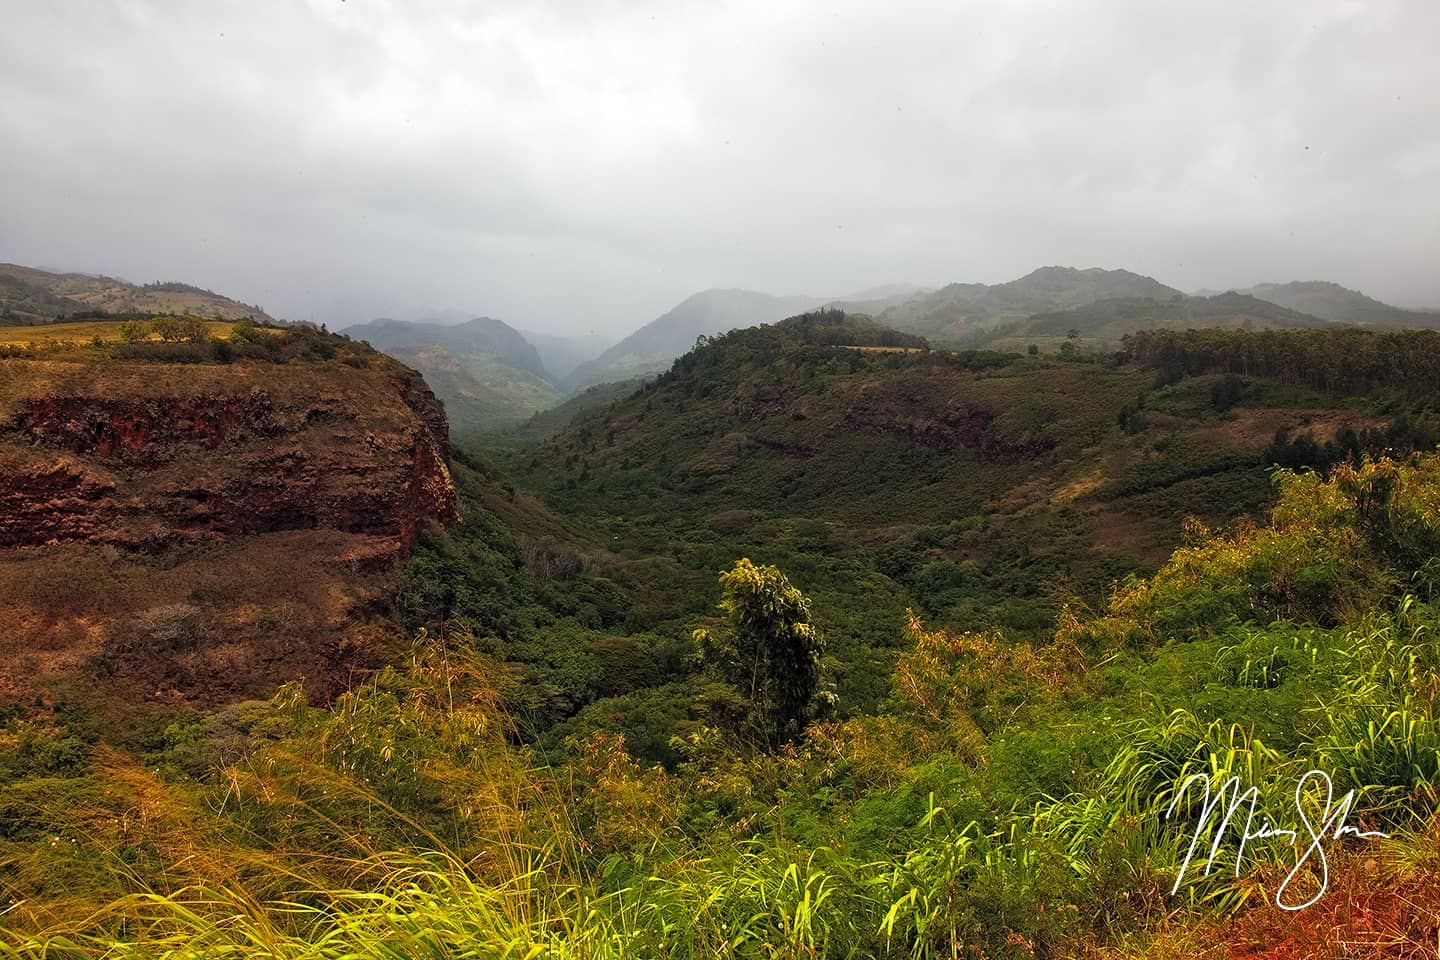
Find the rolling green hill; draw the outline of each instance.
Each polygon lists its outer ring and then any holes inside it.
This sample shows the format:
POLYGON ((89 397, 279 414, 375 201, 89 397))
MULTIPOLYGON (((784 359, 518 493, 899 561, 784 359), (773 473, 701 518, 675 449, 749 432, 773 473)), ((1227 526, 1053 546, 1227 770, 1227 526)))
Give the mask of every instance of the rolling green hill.
POLYGON ((411 347, 391 347, 384 352, 421 372, 444 405, 451 422, 452 433, 458 443, 469 442, 481 436, 505 430, 561 402, 564 395, 549 380, 528 370, 514 366, 492 353, 471 352, 458 355, 438 345, 411 347))
POLYGON ((1042 350, 1053 351, 1073 334, 1079 344, 1100 349, 1117 347, 1125 335, 1140 330, 1202 328, 1256 330, 1261 329, 1303 329, 1330 326, 1328 322, 1249 295, 1230 292, 1208 297, 1175 296, 1160 300, 1151 298, 1104 300, 1071 309, 1037 314, 1024 320, 1003 324, 977 336, 987 349, 1024 350, 1031 344, 1038 344, 1042 350))
POLYGON ((942 344, 972 337, 978 330, 1041 313, 1069 309, 1104 300, 1148 298, 1163 301, 1181 293, 1148 277, 1122 270, 1086 269, 1052 266, 1040 268, 1016 280, 1000 284, 957 283, 885 310, 877 316, 880 321, 901 330, 920 334, 942 344))
MULTIPOLYGON (((1169 350, 1145 340, 1143 357, 1079 354, 1072 361, 1014 353, 930 350, 923 340, 834 312, 733 332, 681 356, 672 369, 636 392, 585 411, 533 451, 507 455, 517 483, 561 513, 597 525, 603 540, 624 557, 665 557, 668 596, 637 601, 636 609, 672 610, 677 596, 691 595, 725 555, 752 556, 810 572, 831 608, 846 611, 833 623, 843 703, 869 704, 878 693, 865 678, 885 673, 886 606, 864 608, 863 591, 877 589, 866 577, 888 577, 892 593, 946 623, 1043 631, 1067 597, 1099 603, 1111 581, 1133 571, 1149 570, 1175 546, 1183 520, 1217 524, 1258 510, 1269 500, 1268 467, 1330 463, 1345 452, 1394 443, 1424 443, 1425 431, 1398 415, 1418 402, 1411 396, 1393 402, 1326 390, 1256 361, 1247 377, 1197 351, 1194 368, 1171 371, 1169 350), (841 586, 840 568, 870 587, 841 586)), ((1364 343, 1343 347, 1347 355, 1370 355, 1364 343)))
POLYGON ((509 431, 504 438, 487 438, 491 446, 501 442, 523 447, 538 443, 560 432, 582 413, 596 407, 616 402, 630 395, 642 386, 646 379, 638 377, 630 380, 599 384, 587 388, 573 395, 557 405, 541 411, 509 431))

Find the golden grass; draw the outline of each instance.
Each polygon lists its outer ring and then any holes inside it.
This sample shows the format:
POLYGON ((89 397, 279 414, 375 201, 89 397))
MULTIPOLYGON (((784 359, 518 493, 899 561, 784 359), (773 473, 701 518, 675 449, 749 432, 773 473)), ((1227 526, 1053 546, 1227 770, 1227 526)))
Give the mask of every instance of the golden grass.
MULTIPOLYGON (((107 343, 120 342, 121 321, 80 321, 31 326, 0 326, 0 346, 16 346, 39 345, 46 346, 63 345, 88 346, 97 335, 107 343)), ((234 321, 206 321, 207 334, 216 338, 227 338, 234 321)), ((159 340, 153 334, 150 339, 159 340)))
POLYGON ((1321 443, 1334 439, 1346 427, 1358 431, 1383 429, 1390 423, 1386 418, 1364 415, 1348 410, 1319 410, 1296 407, 1238 409, 1218 423, 1194 429, 1193 436, 1199 441, 1217 446, 1234 445, 1262 445, 1269 442, 1279 430, 1294 436, 1309 432, 1321 443))

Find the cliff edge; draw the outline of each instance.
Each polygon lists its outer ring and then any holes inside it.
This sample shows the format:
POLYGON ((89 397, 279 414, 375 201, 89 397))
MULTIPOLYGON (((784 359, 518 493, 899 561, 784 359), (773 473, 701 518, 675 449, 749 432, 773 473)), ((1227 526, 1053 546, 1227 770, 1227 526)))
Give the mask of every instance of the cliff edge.
POLYGON ((360 343, 305 328, 247 328, 233 337, 185 343, 129 342, 86 323, 86 340, 66 341, 51 324, 42 343, 0 344, 0 613, 14 629, 0 638, 0 699, 23 697, 62 702, 95 683, 117 702, 149 700, 212 702, 267 695, 278 682, 303 678, 308 689, 328 697, 372 661, 401 560, 426 524, 448 525, 459 518, 455 488, 446 463, 449 441, 445 411, 418 373, 360 343))

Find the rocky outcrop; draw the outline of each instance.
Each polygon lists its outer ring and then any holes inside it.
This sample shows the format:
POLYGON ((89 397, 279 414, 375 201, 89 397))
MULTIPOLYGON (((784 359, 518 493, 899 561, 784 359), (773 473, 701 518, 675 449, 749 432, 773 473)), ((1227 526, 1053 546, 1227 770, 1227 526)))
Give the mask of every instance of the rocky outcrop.
POLYGON ((987 462, 1016 463, 1039 457, 1055 447, 1054 440, 1025 433, 1009 436, 1001 429, 996 412, 972 403, 954 402, 942 407, 923 394, 923 384, 900 383, 862 390, 845 412, 844 421, 848 427, 868 432, 899 436, 916 445, 939 451, 974 450, 987 462))
POLYGON ((246 357, 233 350, 225 362, 167 360, 167 349, 136 357, 84 348, 30 351, 0 360, 0 624, 0 701, 47 703, 52 690, 86 689, 86 701, 123 731, 127 717, 270 697, 279 684, 299 681, 315 703, 334 697, 383 661, 396 627, 387 618, 404 558, 421 529, 458 519, 456 492, 447 467, 448 427, 445 413, 419 374, 364 346, 315 331, 270 329, 277 348, 246 357))
POLYGON ((174 458, 186 445, 195 444, 211 449, 252 438, 272 436, 279 432, 269 395, 258 388, 243 396, 182 396, 135 398, 117 398, 101 396, 46 396, 26 398, 8 425, 9 432, 41 445, 59 447, 76 454, 93 456, 97 459, 153 467, 174 458))
POLYGON ((389 361, 367 369, 311 364, 195 368, 164 364, 122 365, 80 377, 65 364, 5 360, 5 364, 28 363, 25 395, 8 397, 8 410, 0 410, 0 547, 83 540, 141 549, 192 539, 321 528, 395 539, 403 552, 426 522, 448 524, 459 518, 455 490, 446 465, 448 427, 443 409, 418 374, 389 361))
POLYGON ((792 384, 747 383, 740 384, 730 398, 727 405, 730 414, 744 421, 757 422, 781 416, 803 420, 805 412, 797 408, 797 401, 800 391, 792 384))
POLYGON ((419 372, 397 363, 398 372, 389 378, 391 384, 407 407, 419 417, 427 426, 442 458, 448 458, 450 453, 449 442, 449 423, 444 407, 419 372))
POLYGON ((51 540, 82 540, 97 539, 107 512, 105 505, 113 500, 115 484, 92 474, 77 464, 63 460, 31 469, 6 469, 6 462, 0 458, 0 546, 22 545, 51 540))

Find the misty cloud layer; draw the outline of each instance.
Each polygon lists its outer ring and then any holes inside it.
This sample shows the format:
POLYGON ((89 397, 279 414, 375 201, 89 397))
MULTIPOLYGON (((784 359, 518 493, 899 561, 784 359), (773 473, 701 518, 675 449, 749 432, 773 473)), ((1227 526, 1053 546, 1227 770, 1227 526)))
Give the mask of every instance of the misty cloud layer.
POLYGON ((444 308, 491 315, 533 330, 627 333, 695 290, 722 285, 831 296, 886 282, 1006 281, 1042 264, 1125 267, 1187 289, 1327 278, 1403 305, 1440 304, 1440 5, 1433 0, 1242 2, 852 2, 378 2, 372 0, 182 4, 123 0, 63 4, 0 0, 0 261, 198 283, 291 318, 342 324, 444 308))

